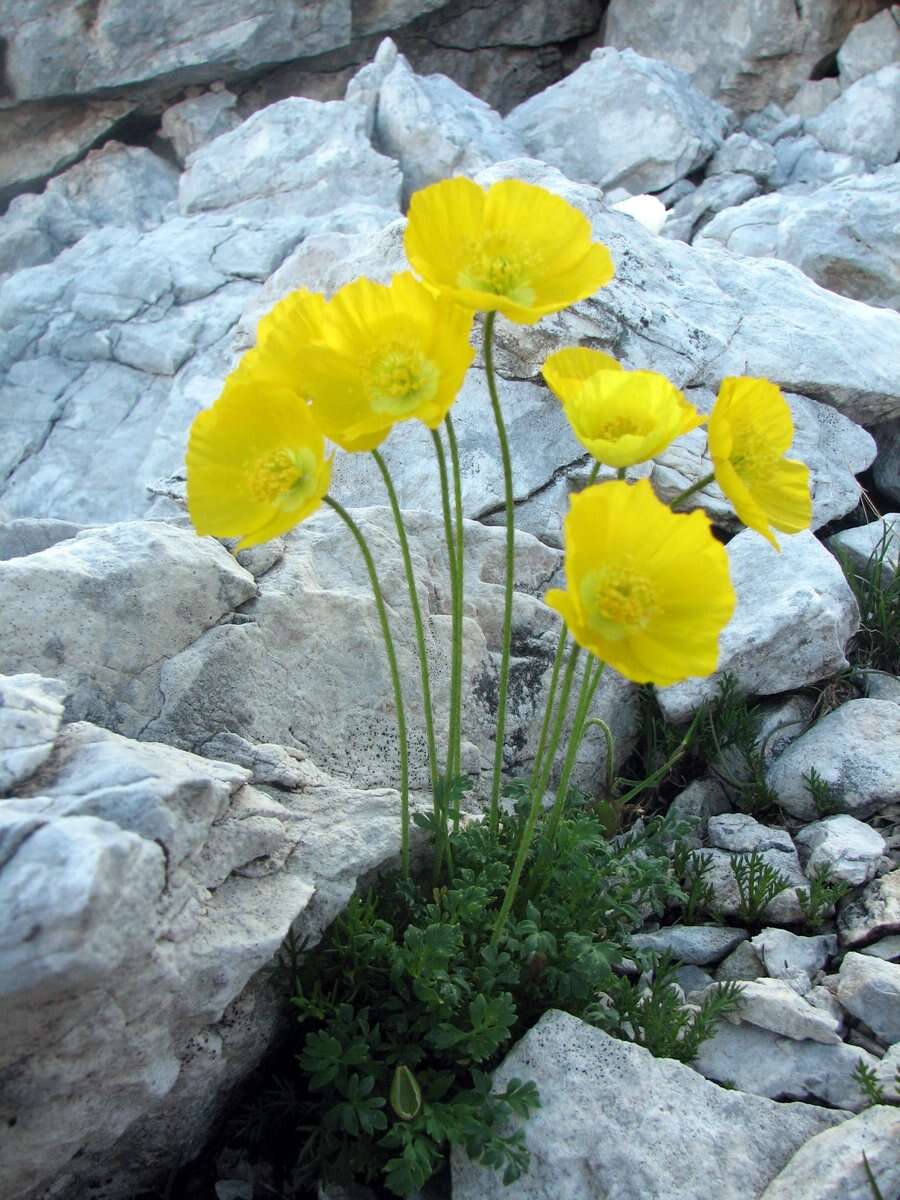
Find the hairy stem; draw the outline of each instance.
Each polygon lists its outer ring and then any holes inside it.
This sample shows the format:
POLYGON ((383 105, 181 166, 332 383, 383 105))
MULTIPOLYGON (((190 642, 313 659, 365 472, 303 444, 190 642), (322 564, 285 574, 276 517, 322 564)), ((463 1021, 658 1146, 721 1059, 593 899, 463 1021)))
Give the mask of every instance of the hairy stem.
POLYGON ((362 554, 368 571, 385 645, 394 693, 400 748, 401 838, 401 868, 404 879, 409 877, 409 803, 407 731, 400 678, 395 649, 381 587, 372 555, 364 536, 357 524, 343 506, 329 495, 325 495, 324 502, 331 507, 344 522, 353 536, 362 554))

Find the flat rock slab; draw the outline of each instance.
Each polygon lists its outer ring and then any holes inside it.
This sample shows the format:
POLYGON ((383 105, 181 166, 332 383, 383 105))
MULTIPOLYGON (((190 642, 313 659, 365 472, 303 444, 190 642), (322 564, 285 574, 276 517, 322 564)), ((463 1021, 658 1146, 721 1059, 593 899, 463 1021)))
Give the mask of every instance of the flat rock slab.
POLYGON ((767 1187, 759 1200, 872 1200, 875 1195, 865 1169, 864 1155, 876 1184, 884 1200, 900 1194, 900 1109, 877 1105, 840 1125, 816 1135, 800 1148, 784 1169, 767 1187))
POLYGON ((900 934, 900 870, 895 870, 869 883, 860 895, 841 905, 838 916, 838 929, 842 945, 848 948, 856 949, 889 935, 900 934))
POLYGON ((630 939, 631 945, 640 949, 649 949, 662 954, 667 952, 681 962, 698 966, 718 962, 733 950, 748 937, 746 930, 719 926, 679 926, 675 925, 653 932, 637 934, 630 939))
POLYGON ((900 966, 873 956, 850 952, 843 959, 838 979, 837 998, 847 1011, 865 1023, 885 1045, 900 1041, 900 966))
MULTIPOLYGON (((615 1039, 569 1015, 551 1010, 515 1047, 494 1074, 495 1086, 502 1087, 513 1077, 536 1080, 541 1096, 541 1108, 523 1126, 532 1159, 528 1173, 513 1187, 516 1200, 648 1200, 649 1196, 677 1200, 755 1200, 797 1149, 813 1135, 841 1123, 843 1115, 801 1104, 784 1105, 710 1085, 682 1063, 654 1058, 647 1050, 615 1039)), ((455 1151, 452 1159, 454 1200, 507 1200, 511 1192, 492 1170, 470 1163, 463 1151, 455 1151)))

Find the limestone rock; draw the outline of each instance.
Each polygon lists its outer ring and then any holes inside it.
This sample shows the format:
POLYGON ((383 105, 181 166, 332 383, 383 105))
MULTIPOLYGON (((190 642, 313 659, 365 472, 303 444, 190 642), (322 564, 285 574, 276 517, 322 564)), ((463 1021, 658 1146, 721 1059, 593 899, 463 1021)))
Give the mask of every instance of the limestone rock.
POLYGON ((260 201, 299 192, 307 215, 320 215, 329 211, 348 192, 365 196, 370 205, 387 210, 398 204, 400 179, 397 164, 374 151, 365 133, 365 114, 359 106, 339 101, 320 103, 302 98, 290 98, 258 112, 242 124, 196 151, 180 181, 180 205, 184 214, 227 208, 251 201, 259 208, 260 201))
POLYGON ((715 973, 715 979, 719 982, 731 980, 735 981, 754 980, 764 977, 766 973, 764 964, 748 940, 739 944, 734 951, 721 962, 715 973))
POLYGON ((900 1192, 900 1159, 896 1152, 900 1134, 900 1114, 895 1107, 876 1106, 835 1127, 814 1136, 799 1149, 787 1165, 765 1189, 759 1200, 871 1200, 874 1194, 865 1167, 865 1160, 883 1197, 900 1192))
POLYGON ((785 1100, 806 1100, 858 1112, 866 1106, 867 1100, 852 1076, 860 1060, 874 1069, 879 1060, 864 1050, 841 1042, 830 1044, 809 1040, 796 1040, 744 1023, 737 1025, 726 1021, 718 1026, 713 1038, 703 1043, 694 1066, 707 1078, 729 1083, 743 1092, 785 1100))
POLYGON ((836 997, 845 1009, 864 1023, 886 1045, 900 1041, 900 966, 869 955, 850 952, 845 955, 840 970, 836 997))
POLYGON ((869 174, 840 179, 808 194, 777 193, 752 199, 717 214, 702 230, 695 244, 702 246, 721 245, 738 254, 756 257, 774 257, 793 264, 824 288, 881 307, 900 308, 900 233, 897 229, 896 214, 900 193, 900 163, 869 174))
POLYGON ((891 5, 853 28, 838 52, 837 61, 841 84, 845 87, 870 74, 900 59, 900 6, 891 5))
POLYGON ((0 676, 0 795, 6 796, 19 784, 37 771, 51 754, 62 719, 66 688, 62 682, 32 674, 0 676))
POLYGON ((297 57, 300 49, 304 55, 320 54, 349 42, 352 30, 351 6, 347 0, 319 0, 299 5, 287 0, 223 0, 215 6, 178 9, 176 14, 162 7, 145 11, 124 0, 107 1, 99 11, 72 6, 64 0, 31 4, 25 11, 31 19, 23 20, 17 0, 5 0, 0 12, 8 43, 6 69, 8 91, 17 101, 77 95, 159 79, 169 87, 230 77, 257 67, 297 57))
POLYGON ((783 809, 801 820, 812 821, 817 817, 816 806, 804 780, 813 767, 830 790, 831 802, 838 811, 864 820, 900 798, 900 709, 891 702, 863 698, 849 701, 829 713, 793 743, 767 771, 767 782, 783 809))
POLYGON ((663 928, 654 932, 634 934, 630 940, 631 945, 639 949, 649 949, 661 954, 668 953, 681 962, 694 965, 705 965, 718 962, 748 937, 746 930, 717 926, 686 926, 676 925, 663 928))
MULTIPOLYGON (((321 513, 287 536, 283 556, 256 581, 217 544, 182 528, 156 522, 128 523, 86 531, 36 555, 0 564, 0 603, 14 615, 0 637, 0 669, 52 670, 69 684, 72 715, 100 721, 120 732, 201 751, 224 730, 252 743, 276 743, 308 753, 318 765, 365 785, 397 782, 398 750, 392 688, 368 575, 351 537, 332 513, 321 513), (79 621, 70 621, 77 597, 79 621)), ((518 538, 506 767, 526 769, 536 745, 559 627, 558 619, 539 598, 559 570, 560 554, 522 533, 518 538)), ((474 775, 493 760, 498 656, 502 621, 503 531, 472 523, 467 526, 464 727, 470 740, 468 768, 474 775)), ((390 510, 356 511, 374 553, 394 628, 408 716, 412 780, 424 786, 428 778, 419 676, 405 577, 390 510)), ((446 728, 450 610, 442 520, 425 512, 409 512, 407 524, 426 627, 438 732, 446 728)), ((636 718, 636 688, 610 673, 598 693, 597 712, 613 727, 619 763, 630 753, 636 718)), ((590 787, 605 756, 604 736, 593 728, 581 747, 577 778, 590 787)))
POLYGON ((82 532, 41 552, 0 564, 0 604, 7 615, 0 658, 0 671, 13 673, 27 663, 29 670, 60 676, 70 689, 70 713, 80 719, 92 719, 131 735, 138 734, 161 705, 160 673, 167 661, 257 593, 254 581, 217 543, 162 523, 127 523, 82 532))
POLYGON ((177 198, 178 172, 169 164, 147 149, 108 142, 99 150, 91 152, 84 160, 50 181, 41 195, 22 195, 13 200, 6 215, 0 218, 0 275, 50 261, 61 251, 92 231, 108 226, 148 230, 160 224, 177 198))
POLYGON ((22 192, 29 191, 80 159, 103 138, 112 134, 118 124, 134 110, 134 102, 123 100, 106 100, 75 104, 67 101, 31 104, 14 109, 0 108, 0 206, 22 192))
POLYGON ((735 1024, 748 1024, 797 1041, 809 1039, 822 1044, 840 1044, 842 1040, 838 1031, 840 1024, 838 1019, 810 1004, 782 979, 762 978, 741 984, 741 1004, 735 1012, 726 1014, 726 1019, 735 1024))
POLYGON ((690 73, 699 89, 741 112, 762 109, 772 100, 784 105, 820 61, 836 50, 856 21, 868 17, 880 7, 879 0, 817 0, 816 4, 796 6, 787 0, 734 0, 725 13, 717 0, 659 0, 651 7, 633 4, 630 0, 611 0, 606 19, 606 43, 620 48, 630 46, 642 54, 672 62, 690 73))
MULTIPOLYGON (((669 1200, 706 1200, 712 1193, 724 1200, 753 1200, 812 1133, 839 1124, 842 1115, 804 1105, 784 1105, 712 1087, 679 1062, 653 1058, 647 1050, 612 1038, 566 1014, 550 1011, 527 1033, 495 1072, 495 1087, 502 1087, 512 1077, 535 1080, 541 1093, 541 1107, 524 1125, 524 1136, 532 1157, 529 1171, 515 1186, 519 1200, 593 1200, 600 1194, 612 1200, 642 1200, 650 1196, 664 1196, 669 1200), (639 1134, 648 1124, 654 1135, 649 1139, 639 1134)), ((507 1193, 498 1174, 469 1162, 463 1151, 455 1151, 452 1159, 454 1200, 499 1200, 507 1193)))
POLYGON ((661 190, 701 166, 720 145, 733 120, 729 112, 697 91, 683 71, 626 50, 595 49, 590 60, 564 80, 515 108, 506 119, 508 128, 522 139, 531 153, 574 179, 608 188, 623 186, 633 192, 661 190), (578 138, 571 137, 575 126, 580 130, 578 138), (596 118, 585 121, 585 114, 596 114, 596 118))
POLYGON ((371 135, 380 152, 398 160, 402 174, 404 200, 421 187, 456 174, 473 174, 493 162, 514 158, 524 153, 524 145, 490 106, 464 90, 445 75, 418 76, 390 39, 385 39, 372 65, 365 67, 347 87, 348 101, 360 96, 371 108, 371 135))
POLYGON ((877 487, 891 499, 900 505, 900 416, 882 423, 875 431, 875 437, 878 448, 878 453, 873 468, 873 477, 877 487))
MULTIPOLYGON (((797 895, 797 890, 806 888, 808 883, 795 852, 774 848, 757 851, 763 863, 781 874, 789 885, 766 904, 761 913, 762 921, 780 924, 798 924, 804 919, 797 895)), ((734 861, 741 856, 720 849, 703 851, 710 864, 710 870, 704 877, 713 889, 713 907, 719 919, 743 919, 740 890, 733 869, 734 861)))
POLYGON ((664 229, 664 236, 690 243, 717 214, 741 205, 759 193, 759 185, 750 174, 729 173, 708 175, 691 193, 676 202, 668 213, 664 229))
POLYGON ((843 814, 825 818, 807 825, 796 833, 795 838, 807 876, 824 869, 830 879, 843 881, 855 886, 865 884, 875 876, 881 858, 885 851, 885 839, 868 824, 851 816, 843 814))
POLYGON ((9 916, 0 935, 0 1014, 7 1036, 0 1057, 4 1117, 0 1130, 5 1185, 16 1195, 83 1194, 99 1182, 108 1200, 131 1196, 198 1153, 230 1094, 267 1050, 280 1022, 280 1006, 268 983, 270 962, 290 927, 313 943, 350 897, 359 878, 396 859, 399 846, 398 795, 392 791, 362 792, 338 783, 313 768, 299 791, 263 793, 247 785, 248 770, 156 744, 137 743, 84 722, 63 726, 52 753, 14 798, 0 801, 0 904, 9 916))
POLYGON ((853 569, 860 575, 871 574, 874 562, 880 562, 879 571, 882 586, 888 586, 900 567, 900 513, 890 513, 878 520, 837 533, 827 540, 830 548, 841 558, 845 557, 853 569))
POLYGON ((774 151, 769 143, 751 137, 742 130, 730 135, 716 152, 707 167, 707 176, 734 173, 749 174, 761 184, 769 184, 777 169, 777 162, 774 151))
POLYGON ((838 915, 838 929, 842 945, 855 950, 887 935, 900 934, 900 870, 896 870, 871 881, 859 895, 845 901, 840 907, 838 915))
POLYGON ((831 958, 837 954, 838 944, 836 935, 800 936, 783 929, 769 928, 752 938, 750 943, 760 956, 768 975, 774 978, 791 979, 798 971, 807 975, 810 980, 818 972, 823 969, 831 958))
POLYGON ((828 150, 840 153, 858 155, 874 166, 894 163, 900 154, 900 63, 893 63, 856 81, 819 115, 806 121, 806 129, 828 150))
MULTIPOLYGON (((780 538, 780 555, 755 532, 747 530, 730 541, 727 547, 732 580, 738 599, 735 615, 720 637, 719 671, 705 680, 693 679, 656 691, 665 716, 675 722, 686 720, 705 698, 715 695, 721 672, 731 671, 743 691, 755 695, 772 695, 821 679, 847 665, 842 649, 859 624, 856 602, 840 568, 824 547, 809 533, 780 538)), ((804 739, 800 738, 771 766, 778 779, 785 777, 784 762, 804 739)), ((816 815, 810 801, 809 807, 810 819, 816 815)))
POLYGON ((809 79, 803 82, 786 106, 786 112, 805 118, 816 116, 838 97, 841 90, 839 81, 835 78, 828 77, 816 80, 809 79))
POLYGON ((708 840, 712 847, 737 853, 751 853, 755 851, 776 850, 790 854, 794 852, 794 846, 790 834, 782 828, 763 825, 750 815, 742 813, 729 813, 711 817, 708 823, 708 840))
POLYGON ((780 138, 774 146, 778 167, 772 183, 784 190, 790 189, 798 193, 815 191, 822 186, 849 176, 863 175, 873 167, 856 153, 827 151, 811 133, 798 133, 780 138))
POLYGON ((160 136, 171 142, 176 158, 183 165, 191 154, 215 138, 236 128, 241 119, 236 109, 237 97, 226 89, 222 88, 194 97, 188 98, 166 109, 162 117, 160 136))

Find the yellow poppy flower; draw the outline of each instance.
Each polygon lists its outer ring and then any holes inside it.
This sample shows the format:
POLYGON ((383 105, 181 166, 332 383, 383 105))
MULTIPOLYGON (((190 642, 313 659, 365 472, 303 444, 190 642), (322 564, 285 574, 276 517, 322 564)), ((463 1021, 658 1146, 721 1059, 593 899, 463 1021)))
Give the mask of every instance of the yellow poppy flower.
POLYGON ((585 348, 570 348, 554 353, 544 362, 543 373, 546 381, 562 403, 567 417, 578 439, 599 463, 622 469, 652 459, 678 437, 703 423, 705 419, 663 375, 646 371, 624 371, 616 360, 601 352, 585 348))
POLYGON ((437 298, 408 272, 396 275, 387 287, 363 278, 342 287, 329 302, 306 291, 287 296, 260 324, 258 348, 259 370, 293 379, 294 387, 308 399, 313 418, 327 437, 347 451, 367 451, 380 446, 396 422, 416 418, 433 430, 443 421, 458 393, 475 353, 468 340, 474 315, 437 298))
POLYGON ((412 195, 405 238, 406 255, 414 269, 433 288, 467 308, 482 311, 499 311, 517 323, 531 324, 590 295, 612 279, 615 271, 607 248, 593 241, 590 221, 566 201, 540 187, 515 180, 501 181, 486 191, 467 178, 459 177, 428 186, 412 195))
POLYGON ((254 370, 255 359, 248 355, 227 380, 223 391, 212 407, 198 414, 191 428, 187 452, 187 508, 198 534, 241 538, 238 549, 254 546, 282 534, 306 518, 318 507, 330 484, 331 460, 324 457, 324 437, 313 421, 308 406, 301 401, 294 390, 254 370))
POLYGON ((561 614, 576 642, 634 682, 667 686, 690 676, 706 676, 717 668, 719 634, 731 617, 736 603, 725 549, 714 537, 705 513, 675 514, 656 497, 648 481, 632 485, 620 480, 594 485, 573 496, 564 527, 566 590, 554 589, 547 593, 545 602, 561 614))
POLYGON ((812 515, 808 467, 802 463, 784 457, 793 440, 793 423, 790 410, 778 387, 767 380, 732 376, 723 380, 708 423, 708 442, 716 480, 744 524, 760 533, 779 549, 771 527, 792 534, 809 527, 812 515))

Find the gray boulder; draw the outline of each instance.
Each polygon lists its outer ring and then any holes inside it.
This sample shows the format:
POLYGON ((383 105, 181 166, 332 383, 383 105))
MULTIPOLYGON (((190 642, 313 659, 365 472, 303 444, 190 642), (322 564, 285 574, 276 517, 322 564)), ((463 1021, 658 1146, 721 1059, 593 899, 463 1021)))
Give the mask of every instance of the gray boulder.
POLYGON ((742 256, 774 257, 793 264, 825 288, 879 307, 900 308, 900 235, 895 217, 900 199, 900 163, 869 174, 845 178, 826 185, 809 194, 778 193, 760 197, 720 212, 703 228, 695 243, 701 246, 720 245, 742 256))
POLYGON ((840 559, 845 559, 859 575, 871 575, 877 562, 882 587, 888 587, 900 567, 900 513, 889 513, 878 520, 842 531, 827 539, 827 543, 840 559))
POLYGON ((176 203, 178 188, 178 172, 167 162, 147 149, 108 142, 100 150, 92 151, 84 160, 50 181, 43 193, 19 196, 13 200, 6 215, 0 218, 0 275, 50 261, 61 251, 92 231, 108 225, 146 231, 159 225, 176 203))
POLYGON ((838 52, 837 61, 841 84, 845 87, 851 85, 859 79, 895 62, 900 59, 900 6, 893 4, 853 28, 838 52))
POLYGON ((816 4, 796 6, 783 0, 733 0, 724 11, 718 0, 659 0, 651 6, 634 4, 631 0, 611 0, 606 19, 606 43, 621 49, 629 45, 640 53, 673 63, 689 72, 698 88, 742 113, 763 108, 772 100, 784 105, 823 58, 836 51, 856 21, 868 17, 880 7, 879 0, 817 0, 816 4))
POLYGON ((635 948, 652 950, 660 954, 668 953, 681 962, 693 965, 705 965, 717 963, 748 938, 745 930, 714 925, 706 926, 687 926, 675 925, 652 932, 634 934, 630 941, 635 948))
POLYGON ((872 1030, 876 1037, 886 1045, 900 1041, 900 965, 869 955, 850 952, 845 955, 840 968, 837 987, 837 998, 843 1007, 872 1030))
POLYGON ((848 701, 828 714, 789 746, 767 771, 767 783, 782 808, 796 818, 810 822, 821 814, 804 779, 814 767, 829 790, 831 809, 864 820, 900 799, 900 708, 892 702, 863 698, 848 701))
POLYGON ((829 1044, 819 1041, 794 1039, 745 1023, 722 1022, 711 1039, 703 1043, 694 1066, 707 1078, 728 1083, 743 1092, 785 1100, 804 1100, 856 1112, 866 1107, 868 1100, 852 1076, 861 1060, 874 1070, 880 1060, 863 1049, 841 1042, 829 1044))
POLYGON ((19 784, 35 773, 51 754, 62 719, 67 687, 60 681, 31 674, 0 676, 0 795, 7 796, 19 784))
POLYGON ((794 835, 807 875, 824 870, 830 879, 843 881, 855 886, 867 883, 876 873, 886 845, 884 839, 872 826, 849 815, 836 815, 806 825, 794 835))
POLYGON ((894 163, 900 154, 900 63, 893 63, 869 75, 865 75, 850 86, 818 116, 807 120, 806 128, 827 150, 850 155, 858 155, 874 166, 894 163))
POLYGON ((5 1109, 17 1118, 0 1128, 5 1189, 12 1195, 82 1195, 101 1178, 105 1198, 124 1200, 197 1155, 230 1095, 268 1049, 281 1023, 281 1005, 269 982, 271 961, 290 928, 313 944, 349 899, 360 877, 396 860, 399 846, 398 795, 392 791, 359 791, 330 779, 307 762, 303 781, 289 791, 261 791, 248 785, 249 770, 152 743, 136 743, 85 722, 61 728, 51 754, 12 798, 0 800, 0 903, 8 917, 0 934, 0 1015, 6 1035, 0 1059, 5 1109))
POLYGON ((852 949, 858 949, 886 936, 900 933, 900 870, 895 870, 870 882, 860 894, 844 902, 840 907, 838 915, 838 929, 842 945, 852 949))
MULTIPOLYGON (((721 635, 718 672, 706 679, 693 679, 656 691, 662 708, 668 719, 681 722, 690 716, 705 698, 714 697, 721 674, 727 670, 735 675, 742 690, 754 695, 773 695, 820 679, 846 666, 843 649, 858 625, 858 611, 855 599, 836 561, 809 532, 780 538, 780 555, 754 531, 746 530, 730 541, 728 547, 732 582, 738 597, 736 612, 721 635)), ((771 770, 782 772, 800 738, 777 759, 771 770)), ((816 815, 809 802, 810 819, 816 815)))
POLYGON ((701 166, 721 144, 733 120, 727 109, 700 94, 683 71, 640 55, 607 47, 593 52, 589 61, 563 80, 515 108, 505 120, 509 129, 523 140, 530 153, 575 179, 608 188, 622 186, 633 192, 659 191, 701 166))
POLYGON ((900 1133, 900 1114, 895 1107, 876 1106, 831 1129, 814 1136, 799 1149, 787 1165, 762 1193, 760 1200, 871 1200, 874 1194, 866 1166, 884 1198, 900 1191, 900 1156, 896 1154, 900 1133))
POLYGON ((184 164, 191 154, 215 138, 236 128, 242 119, 236 109, 237 97, 223 87, 190 97, 166 109, 162 116, 160 136, 169 141, 179 163, 184 164))
MULTIPOLYGON (((502 1087, 513 1077, 536 1080, 541 1096, 541 1107, 524 1125, 524 1136, 532 1157, 529 1171, 515 1186, 519 1200, 594 1200, 599 1194, 611 1200, 644 1200, 651 1196, 665 1196, 669 1200, 706 1200, 713 1193, 725 1200, 754 1200, 802 1144, 815 1133, 841 1123, 842 1114, 797 1104, 784 1105, 712 1086, 679 1062, 654 1058, 647 1050, 612 1038, 566 1014, 550 1010, 515 1047, 494 1074, 495 1087, 502 1087), (654 1130, 650 1139, 640 1131, 654 1130)), ((463 1151, 453 1152, 453 1200, 498 1200, 508 1194, 497 1173, 468 1161, 463 1151)))

